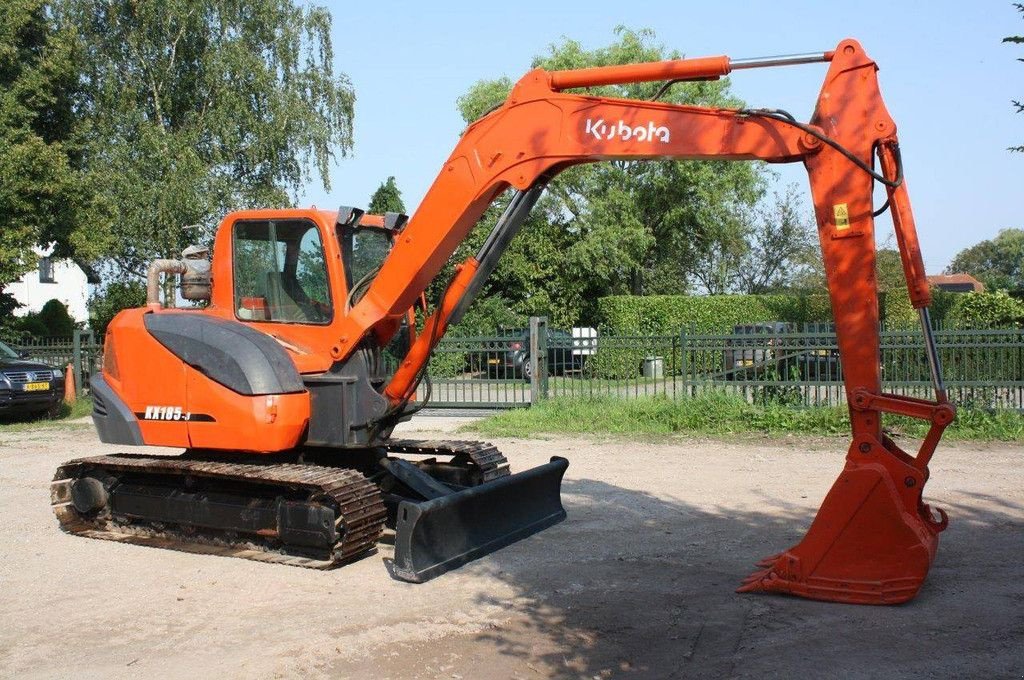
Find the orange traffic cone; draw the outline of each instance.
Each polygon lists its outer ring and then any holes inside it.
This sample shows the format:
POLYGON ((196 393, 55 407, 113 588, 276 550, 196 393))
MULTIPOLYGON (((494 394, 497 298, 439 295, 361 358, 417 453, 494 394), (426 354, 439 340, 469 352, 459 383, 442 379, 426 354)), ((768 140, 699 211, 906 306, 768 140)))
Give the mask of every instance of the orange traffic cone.
POLYGON ((70 405, 75 403, 77 399, 77 394, 73 369, 70 363, 66 365, 65 376, 64 402, 70 405))

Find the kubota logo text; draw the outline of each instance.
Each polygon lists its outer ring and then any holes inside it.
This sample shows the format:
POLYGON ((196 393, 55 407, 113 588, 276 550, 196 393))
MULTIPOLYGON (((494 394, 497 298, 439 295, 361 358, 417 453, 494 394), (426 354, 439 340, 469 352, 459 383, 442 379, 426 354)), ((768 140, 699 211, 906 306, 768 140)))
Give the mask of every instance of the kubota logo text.
POLYGON ((590 135, 599 140, 611 140, 617 138, 623 141, 628 141, 635 138, 638 142, 657 141, 667 144, 670 140, 670 130, 664 126, 657 126, 651 121, 645 126, 641 125, 633 127, 620 120, 616 123, 607 123, 602 118, 595 121, 587 118, 585 133, 590 135))

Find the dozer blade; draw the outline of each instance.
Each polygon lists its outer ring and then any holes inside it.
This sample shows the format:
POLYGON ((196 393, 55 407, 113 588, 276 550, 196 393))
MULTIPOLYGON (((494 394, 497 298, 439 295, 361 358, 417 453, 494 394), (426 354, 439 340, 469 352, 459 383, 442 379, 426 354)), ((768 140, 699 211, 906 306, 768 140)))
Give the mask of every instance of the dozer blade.
POLYGON ((737 592, 774 591, 817 600, 862 604, 896 604, 911 600, 922 586, 937 549, 938 535, 947 524, 945 513, 939 510, 940 520, 933 519, 930 507, 921 502, 921 492, 928 472, 914 466, 911 458, 897 449, 889 451, 876 442, 865 452, 851 447, 846 466, 828 494, 803 540, 785 552, 765 559, 757 564, 761 568, 745 580, 737 592))
POLYGON ((540 531, 565 519, 566 513, 561 503, 560 490, 562 478, 568 466, 568 460, 554 456, 549 463, 512 475, 422 502, 402 501, 398 507, 395 542, 394 575, 401 580, 421 583, 540 531))

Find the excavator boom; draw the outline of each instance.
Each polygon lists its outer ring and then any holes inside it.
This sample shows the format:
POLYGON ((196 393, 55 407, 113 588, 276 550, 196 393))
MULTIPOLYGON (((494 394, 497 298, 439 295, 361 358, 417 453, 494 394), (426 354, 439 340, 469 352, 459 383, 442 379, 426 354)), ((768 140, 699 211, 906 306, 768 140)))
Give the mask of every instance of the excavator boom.
POLYGON ((607 160, 680 159, 760 160, 778 163, 802 162, 808 172, 849 402, 853 437, 844 471, 825 500, 804 541, 764 563, 740 590, 776 590, 823 600, 874 603, 904 602, 918 591, 936 551, 937 535, 945 526, 920 499, 929 460, 943 431, 956 415, 945 394, 927 312, 930 296, 900 157, 896 127, 881 98, 874 63, 855 40, 844 40, 834 50, 810 55, 734 61, 725 56, 565 71, 532 70, 515 85, 504 105, 470 125, 407 226, 373 284, 345 322, 332 356, 343 361, 366 334, 400 317, 424 291, 487 208, 508 187, 518 191, 481 251, 461 264, 439 305, 384 392, 398 413, 412 397, 429 356, 448 324, 459 318, 549 180, 571 165, 607 160), (811 121, 802 124, 784 111, 713 108, 590 96, 565 91, 599 85, 645 81, 718 79, 736 69, 811 63, 830 63, 811 121), (875 271, 873 184, 885 184, 911 300, 920 311, 937 401, 929 402, 882 393, 879 346, 879 311, 875 271), (933 425, 918 454, 912 458, 882 433, 882 413, 894 413, 927 420, 933 425))

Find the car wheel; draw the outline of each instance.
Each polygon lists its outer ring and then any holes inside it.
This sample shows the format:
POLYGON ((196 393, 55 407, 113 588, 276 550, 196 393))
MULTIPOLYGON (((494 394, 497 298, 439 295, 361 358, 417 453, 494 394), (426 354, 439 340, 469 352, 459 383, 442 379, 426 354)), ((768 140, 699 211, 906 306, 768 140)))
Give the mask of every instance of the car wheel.
POLYGON ((532 365, 529 355, 523 357, 522 364, 522 375, 523 379, 527 382, 532 382, 532 365))
POLYGON ((44 412, 47 418, 51 418, 51 419, 60 417, 64 415, 64 404, 63 400, 58 400, 49 406, 44 412))

